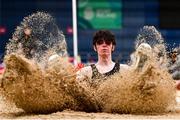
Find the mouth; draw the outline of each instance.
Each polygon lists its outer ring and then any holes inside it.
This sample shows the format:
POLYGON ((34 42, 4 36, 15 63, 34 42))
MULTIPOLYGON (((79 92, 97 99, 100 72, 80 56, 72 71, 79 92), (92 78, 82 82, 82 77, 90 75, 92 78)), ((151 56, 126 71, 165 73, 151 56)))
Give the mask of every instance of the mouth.
POLYGON ((108 49, 104 49, 102 50, 106 50, 108 49))
POLYGON ((107 49, 103 49, 102 52, 107 52, 107 49))

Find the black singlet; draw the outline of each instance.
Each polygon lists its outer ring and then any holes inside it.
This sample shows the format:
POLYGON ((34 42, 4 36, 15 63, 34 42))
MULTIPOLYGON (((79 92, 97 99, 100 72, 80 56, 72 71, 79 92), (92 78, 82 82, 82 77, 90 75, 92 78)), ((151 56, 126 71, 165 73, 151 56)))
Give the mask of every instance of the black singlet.
POLYGON ((99 72, 95 65, 96 64, 91 64, 92 72, 92 79, 98 79, 102 78, 113 75, 114 73, 119 72, 120 68, 120 64, 119 63, 115 63, 114 68, 110 71, 106 73, 102 74, 99 72))

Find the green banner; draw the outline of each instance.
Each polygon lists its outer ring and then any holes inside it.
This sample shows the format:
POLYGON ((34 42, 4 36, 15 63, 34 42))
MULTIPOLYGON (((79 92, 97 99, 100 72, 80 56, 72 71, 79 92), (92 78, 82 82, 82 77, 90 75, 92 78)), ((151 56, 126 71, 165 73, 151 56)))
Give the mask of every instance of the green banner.
POLYGON ((121 0, 78 0, 78 27, 85 29, 118 29, 122 28, 122 4, 121 0))

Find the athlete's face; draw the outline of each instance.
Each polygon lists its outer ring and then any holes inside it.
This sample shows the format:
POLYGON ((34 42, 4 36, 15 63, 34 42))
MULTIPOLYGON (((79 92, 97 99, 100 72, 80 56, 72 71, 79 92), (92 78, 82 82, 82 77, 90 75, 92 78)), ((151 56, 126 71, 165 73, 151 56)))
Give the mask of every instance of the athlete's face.
POLYGON ((100 40, 96 42, 96 46, 94 46, 95 51, 97 51, 98 55, 102 56, 107 55, 111 55, 113 50, 114 50, 114 46, 111 41, 100 40))

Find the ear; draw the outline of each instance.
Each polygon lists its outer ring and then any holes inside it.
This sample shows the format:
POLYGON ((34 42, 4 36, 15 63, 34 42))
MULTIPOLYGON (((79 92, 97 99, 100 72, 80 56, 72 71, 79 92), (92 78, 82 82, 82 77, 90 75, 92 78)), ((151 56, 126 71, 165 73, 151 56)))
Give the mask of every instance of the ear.
POLYGON ((93 48, 96 53, 97 51, 95 44, 94 46, 93 44, 93 48))
POLYGON ((112 52, 115 50, 115 46, 113 44, 112 48, 112 52))

